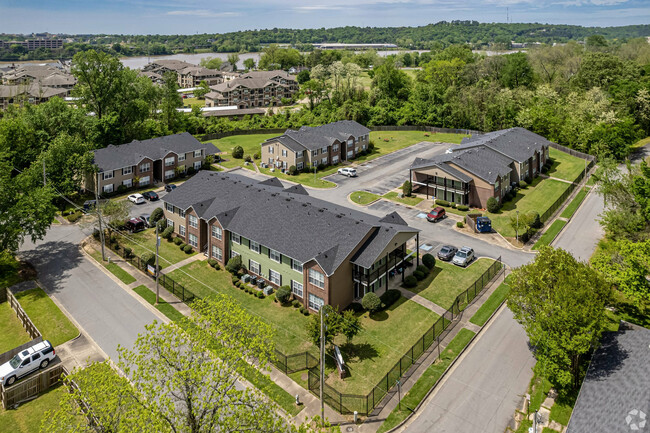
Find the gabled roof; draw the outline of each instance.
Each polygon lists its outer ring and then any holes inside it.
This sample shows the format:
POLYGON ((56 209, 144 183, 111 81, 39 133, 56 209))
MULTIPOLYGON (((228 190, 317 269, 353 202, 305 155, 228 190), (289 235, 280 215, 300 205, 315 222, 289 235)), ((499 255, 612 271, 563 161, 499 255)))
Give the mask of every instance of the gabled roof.
MULTIPOLYGON (((405 232, 418 233, 417 229, 387 221, 380 221, 377 217, 317 199, 308 195, 304 188, 284 188, 231 173, 218 173, 202 171, 163 197, 163 201, 184 210, 196 205, 210 203, 200 216, 207 222, 216 217, 224 228, 275 250, 302 263, 315 259, 327 275, 331 275, 355 249, 363 243, 363 248, 368 249, 367 257, 381 253, 386 246, 363 241, 368 236, 380 229, 384 232, 395 234, 405 232)), ((378 239, 383 242, 385 235, 378 239)))
POLYGON ((278 141, 293 151, 308 150, 314 150, 332 145, 336 141, 343 142, 352 137, 359 137, 370 133, 370 129, 354 121, 347 120, 343 120, 324 125, 313 127, 303 126, 297 131, 288 129, 283 135, 266 140, 268 141, 278 141))
POLYGON ((454 152, 459 152, 467 149, 479 147, 487 147, 517 162, 524 162, 533 156, 535 152, 540 152, 542 148, 550 145, 550 143, 546 138, 520 127, 516 127, 475 136, 463 139, 461 145, 453 149, 454 152))
POLYGON ((276 177, 271 177, 267 179, 258 183, 261 185, 266 185, 270 186, 281 187, 283 188, 284 186, 280 180, 276 177))
POLYGON ((158 160, 163 158, 171 152, 178 154, 182 154, 201 149, 206 149, 206 155, 212 155, 220 151, 213 145, 200 142, 188 132, 155 138, 141 141, 135 140, 133 142, 117 146, 111 144, 105 148, 94 150, 94 162, 98 167, 100 171, 112 170, 134 165, 138 164, 143 158, 149 158, 153 160, 158 160))

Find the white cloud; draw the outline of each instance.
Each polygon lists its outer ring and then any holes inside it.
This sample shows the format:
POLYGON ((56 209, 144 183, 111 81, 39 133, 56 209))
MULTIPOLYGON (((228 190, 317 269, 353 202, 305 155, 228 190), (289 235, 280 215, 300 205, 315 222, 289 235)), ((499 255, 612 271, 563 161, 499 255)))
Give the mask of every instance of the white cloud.
POLYGON ((218 12, 202 9, 196 10, 178 10, 168 11, 165 15, 178 16, 189 16, 207 18, 220 18, 240 16, 240 13, 234 12, 218 12))

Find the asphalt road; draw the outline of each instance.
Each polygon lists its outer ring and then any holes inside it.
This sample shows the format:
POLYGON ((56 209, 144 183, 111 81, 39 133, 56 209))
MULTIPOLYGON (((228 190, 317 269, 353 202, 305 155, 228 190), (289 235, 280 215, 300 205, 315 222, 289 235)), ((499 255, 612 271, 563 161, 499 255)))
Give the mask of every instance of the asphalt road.
POLYGON ((131 348, 139 333, 143 333, 145 325, 152 323, 156 316, 94 265, 79 250, 79 242, 87 236, 79 225, 52 225, 44 239, 35 243, 27 242, 20 248, 19 256, 33 264, 38 272, 38 277, 45 291, 51 296, 57 299, 82 327, 86 335, 95 341, 102 350, 111 358, 117 360, 117 345, 131 348))
POLYGON ((603 198, 592 189, 583 201, 580 207, 552 244, 555 248, 561 248, 569 252, 577 259, 587 262, 593 253, 600 238, 604 237, 604 231, 602 227, 599 223, 600 215, 604 209, 604 205, 603 198))

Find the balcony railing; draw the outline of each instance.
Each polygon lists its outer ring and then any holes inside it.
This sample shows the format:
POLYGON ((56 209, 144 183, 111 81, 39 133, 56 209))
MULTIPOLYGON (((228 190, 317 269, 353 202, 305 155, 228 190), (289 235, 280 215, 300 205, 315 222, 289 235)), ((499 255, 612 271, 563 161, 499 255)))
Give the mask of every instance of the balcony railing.
POLYGON ((371 283, 385 273, 407 266, 411 266, 410 259, 414 253, 407 254, 401 250, 395 250, 388 254, 387 261, 380 265, 377 265, 374 270, 367 269, 356 267, 353 271, 353 279, 362 282, 371 283))

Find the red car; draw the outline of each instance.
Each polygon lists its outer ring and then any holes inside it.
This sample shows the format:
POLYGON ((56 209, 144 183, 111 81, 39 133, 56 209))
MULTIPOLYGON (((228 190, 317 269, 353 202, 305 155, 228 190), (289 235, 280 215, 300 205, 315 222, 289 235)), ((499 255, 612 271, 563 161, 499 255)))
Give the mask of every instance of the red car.
POLYGON ((427 220, 430 222, 437 222, 445 218, 446 213, 444 209, 441 207, 437 207, 433 209, 427 214, 427 220))

